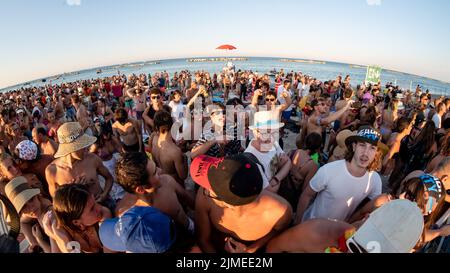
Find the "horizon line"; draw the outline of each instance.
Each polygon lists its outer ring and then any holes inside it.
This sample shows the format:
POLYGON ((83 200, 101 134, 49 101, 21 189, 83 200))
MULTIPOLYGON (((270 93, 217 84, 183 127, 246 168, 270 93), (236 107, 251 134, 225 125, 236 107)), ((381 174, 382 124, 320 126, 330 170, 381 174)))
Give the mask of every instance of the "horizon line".
MULTIPOLYGON (((44 77, 26 81, 22 82, 12 85, 0 88, 0 92, 7 89, 22 85, 26 83, 33 82, 67 74, 84 71, 105 68, 113 66, 130 65, 140 63, 160 61, 177 60, 197 58, 211 58, 215 57, 228 58, 242 57, 253 58, 258 58, 281 59, 295 59, 309 61, 314 61, 339 64, 363 66, 368 67, 376 64, 368 65, 364 64, 348 63, 337 61, 329 60, 331 61, 315 59, 300 58, 290 57, 268 56, 223 56, 211 55, 209 56, 203 56, 181 57, 165 57, 158 59, 151 59, 140 61, 136 61, 103 65, 95 65, 92 67, 88 67, 77 70, 55 74, 44 77)), ((382 70, 393 71, 391 72, 401 73, 424 78, 441 82, 442 83, 450 85, 450 82, 445 81, 434 78, 421 75, 414 74, 412 73, 399 71, 392 69, 382 67, 382 70)))

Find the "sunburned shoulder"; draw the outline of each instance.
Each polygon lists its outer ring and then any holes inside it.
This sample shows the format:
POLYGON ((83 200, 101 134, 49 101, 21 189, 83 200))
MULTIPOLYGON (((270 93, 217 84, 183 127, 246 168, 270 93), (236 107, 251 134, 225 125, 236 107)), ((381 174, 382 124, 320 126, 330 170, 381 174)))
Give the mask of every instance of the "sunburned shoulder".
POLYGON ((45 172, 48 173, 55 173, 57 169, 60 162, 60 159, 58 158, 54 160, 46 167, 45 172))
POLYGON ((102 161, 99 156, 93 153, 89 153, 91 152, 87 153, 87 154, 85 158, 86 159, 94 161, 102 162, 102 161))

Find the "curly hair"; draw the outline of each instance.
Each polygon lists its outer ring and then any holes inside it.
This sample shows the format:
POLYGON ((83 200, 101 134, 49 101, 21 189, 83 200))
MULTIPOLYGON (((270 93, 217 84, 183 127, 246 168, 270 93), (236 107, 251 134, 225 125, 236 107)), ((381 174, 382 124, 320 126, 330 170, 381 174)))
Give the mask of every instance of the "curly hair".
POLYGON ((125 154, 121 160, 117 162, 116 169, 116 177, 117 181, 124 189, 127 193, 135 194, 136 188, 140 186, 144 186, 148 185, 149 173, 148 175, 147 167, 148 159, 145 153, 134 152, 125 154))

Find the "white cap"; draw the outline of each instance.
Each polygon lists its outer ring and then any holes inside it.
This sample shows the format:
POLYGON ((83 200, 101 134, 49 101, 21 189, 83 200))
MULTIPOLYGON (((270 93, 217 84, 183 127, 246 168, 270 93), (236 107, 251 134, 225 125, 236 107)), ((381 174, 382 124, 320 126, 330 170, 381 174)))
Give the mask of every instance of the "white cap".
POLYGON ((424 227, 424 222, 423 215, 417 204, 405 199, 400 199, 391 201, 373 212, 362 226, 358 230, 354 236, 354 240, 361 246, 365 248, 368 252, 391 253, 408 253, 412 250, 419 240, 422 234, 424 227))

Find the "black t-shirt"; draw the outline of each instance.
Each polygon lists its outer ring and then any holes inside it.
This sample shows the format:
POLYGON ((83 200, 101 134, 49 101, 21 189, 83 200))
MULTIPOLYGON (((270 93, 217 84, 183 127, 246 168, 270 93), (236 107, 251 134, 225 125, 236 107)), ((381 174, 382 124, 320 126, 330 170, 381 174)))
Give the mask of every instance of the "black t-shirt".
POLYGON ((150 109, 148 113, 148 117, 149 117, 153 120, 157 111, 153 108, 153 105, 150 105, 150 109))

